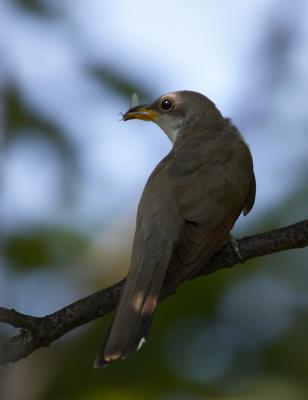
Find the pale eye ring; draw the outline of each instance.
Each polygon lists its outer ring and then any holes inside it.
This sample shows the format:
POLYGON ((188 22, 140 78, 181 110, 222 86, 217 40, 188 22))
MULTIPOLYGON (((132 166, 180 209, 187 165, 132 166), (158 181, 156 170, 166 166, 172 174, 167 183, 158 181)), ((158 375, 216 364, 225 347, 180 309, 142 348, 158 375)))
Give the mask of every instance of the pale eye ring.
POLYGON ((171 111, 173 108, 174 104, 173 100, 172 100, 168 98, 161 100, 160 106, 163 111, 171 111))

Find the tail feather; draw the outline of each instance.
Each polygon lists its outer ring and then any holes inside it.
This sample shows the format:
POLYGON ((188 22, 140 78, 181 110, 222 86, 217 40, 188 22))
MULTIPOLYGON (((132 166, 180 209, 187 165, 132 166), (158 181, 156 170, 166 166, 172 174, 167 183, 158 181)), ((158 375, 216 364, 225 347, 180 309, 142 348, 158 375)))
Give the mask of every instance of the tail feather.
POLYGON ((102 345, 93 367, 98 368, 104 366, 117 359, 125 358, 130 354, 138 350, 147 338, 153 315, 159 299, 161 290, 171 256, 172 249, 165 245, 165 254, 158 259, 154 260, 150 258, 148 263, 141 262, 131 267, 113 319, 111 325, 102 345))

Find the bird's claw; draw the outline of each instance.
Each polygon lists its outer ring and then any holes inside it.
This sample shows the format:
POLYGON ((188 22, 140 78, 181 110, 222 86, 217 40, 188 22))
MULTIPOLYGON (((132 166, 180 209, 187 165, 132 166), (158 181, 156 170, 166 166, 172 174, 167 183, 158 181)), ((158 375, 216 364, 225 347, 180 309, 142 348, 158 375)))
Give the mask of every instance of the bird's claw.
POLYGON ((238 241, 234 238, 232 234, 230 234, 229 239, 232 247, 240 262, 243 264, 245 260, 244 259, 240 251, 238 241))

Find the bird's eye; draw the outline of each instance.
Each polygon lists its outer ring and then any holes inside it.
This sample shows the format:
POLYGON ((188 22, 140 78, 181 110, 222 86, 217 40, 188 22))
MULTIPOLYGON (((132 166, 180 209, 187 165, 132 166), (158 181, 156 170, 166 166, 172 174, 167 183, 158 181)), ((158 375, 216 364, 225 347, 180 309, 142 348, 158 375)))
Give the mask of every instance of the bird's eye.
POLYGON ((173 107, 174 104, 172 100, 170 99, 165 99, 161 102, 160 106, 162 110, 166 111, 170 111, 173 107))

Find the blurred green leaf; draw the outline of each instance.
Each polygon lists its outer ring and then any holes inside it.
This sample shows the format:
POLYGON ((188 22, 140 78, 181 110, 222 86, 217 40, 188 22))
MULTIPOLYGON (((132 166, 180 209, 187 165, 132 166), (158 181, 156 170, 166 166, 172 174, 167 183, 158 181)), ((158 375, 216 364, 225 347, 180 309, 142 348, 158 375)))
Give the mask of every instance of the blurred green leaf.
POLYGON ((77 175, 79 167, 77 148, 74 144, 56 123, 41 115, 36 111, 29 109, 24 102, 17 88, 12 85, 7 85, 3 92, 4 116, 5 114, 3 145, 4 149, 12 144, 21 137, 33 136, 43 139, 55 149, 60 158, 64 170, 62 175, 64 191, 69 192, 73 182, 71 178, 77 175))
POLYGON ((76 157, 76 152, 74 144, 70 141, 58 125, 54 122, 41 115, 36 111, 35 112, 29 109, 24 103, 17 89, 13 86, 7 86, 4 90, 3 96, 5 123, 4 144, 8 145, 18 137, 23 134, 25 129, 31 131, 31 134, 43 137, 53 145, 64 159, 71 163, 75 163, 76 157))
POLYGON ((2 238, 2 255, 15 270, 31 269, 49 266, 60 266, 71 261, 72 259, 76 259, 83 250, 88 242, 86 238, 80 233, 67 228, 55 227, 34 227, 24 232, 18 232, 6 237, 2 238))
POLYGON ((113 90, 113 91, 129 100, 131 97, 132 93, 136 92, 139 98, 146 99, 152 99, 153 97, 152 91, 150 89, 146 89, 143 84, 137 82, 128 77, 123 74, 117 73, 115 70, 103 65, 87 65, 87 72, 94 77, 97 81, 113 90))
POLYGON ((41 0, 10 0, 13 2, 21 9, 24 11, 34 14, 40 17, 50 17, 54 16, 55 12, 51 8, 47 1, 41 0))

